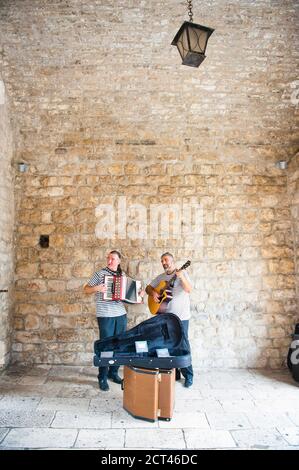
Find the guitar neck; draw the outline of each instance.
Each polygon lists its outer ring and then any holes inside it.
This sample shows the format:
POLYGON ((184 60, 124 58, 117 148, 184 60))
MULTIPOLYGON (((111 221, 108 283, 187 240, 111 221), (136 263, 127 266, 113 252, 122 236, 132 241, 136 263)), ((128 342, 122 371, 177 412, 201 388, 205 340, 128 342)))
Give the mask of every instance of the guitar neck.
POLYGON ((176 274, 170 279, 170 281, 168 283, 169 287, 172 288, 174 287, 174 284, 177 277, 176 274))
MULTIPOLYGON (((174 284, 177 277, 176 273, 168 282, 169 287, 172 288, 174 287, 174 284)), ((183 265, 180 269, 180 270, 184 270, 192 263, 189 261, 183 265)))

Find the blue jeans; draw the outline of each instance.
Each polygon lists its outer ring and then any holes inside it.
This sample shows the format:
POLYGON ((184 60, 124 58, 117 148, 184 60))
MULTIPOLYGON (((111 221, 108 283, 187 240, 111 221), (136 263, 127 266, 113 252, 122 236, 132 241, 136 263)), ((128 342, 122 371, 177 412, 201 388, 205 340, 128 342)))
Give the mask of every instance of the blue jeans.
MULTIPOLYGON (((193 369, 191 364, 190 366, 189 366, 185 368, 181 368, 181 372, 184 378, 193 382, 193 369)), ((189 320, 182 320, 182 322, 183 330, 188 341, 188 334, 189 320)), ((191 353, 191 349, 189 344, 190 353, 191 353)))
MULTIPOLYGON (((127 323, 127 315, 124 315, 116 317, 97 317, 100 339, 102 339, 120 334, 126 331, 127 323)), ((112 366, 108 367, 99 367, 99 371, 98 380, 107 380, 108 372, 110 376, 114 376, 118 373, 119 366, 112 366)))

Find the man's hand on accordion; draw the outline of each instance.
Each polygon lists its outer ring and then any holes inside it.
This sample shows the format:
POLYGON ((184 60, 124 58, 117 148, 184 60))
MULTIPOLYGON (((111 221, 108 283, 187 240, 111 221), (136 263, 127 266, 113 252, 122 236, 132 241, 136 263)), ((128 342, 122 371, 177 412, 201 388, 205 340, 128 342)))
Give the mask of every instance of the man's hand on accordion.
POLYGON ((142 299, 142 303, 144 299, 143 299, 145 294, 145 290, 144 289, 140 289, 138 292, 138 294, 142 299))
POLYGON ((98 292, 104 293, 107 292, 107 286, 104 284, 100 284, 96 286, 95 287, 95 291, 98 292))
POLYGON ((93 294, 98 292, 102 292, 103 293, 107 291, 107 287, 103 284, 101 284, 93 286, 89 286, 88 284, 84 284, 83 288, 84 292, 84 293, 89 294, 93 294))

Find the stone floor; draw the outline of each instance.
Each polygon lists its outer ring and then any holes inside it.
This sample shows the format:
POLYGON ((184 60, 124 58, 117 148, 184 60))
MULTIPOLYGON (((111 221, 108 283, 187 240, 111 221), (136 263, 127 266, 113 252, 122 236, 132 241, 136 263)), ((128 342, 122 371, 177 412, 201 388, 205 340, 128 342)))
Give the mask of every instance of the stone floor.
POLYGON ((92 367, 46 366, 23 367, 11 366, 0 375, 0 449, 198 449, 299 449, 299 384, 294 382, 288 371, 242 370, 222 370, 196 371, 193 388, 185 389, 182 382, 176 382, 175 414, 170 422, 160 421, 152 423, 133 418, 122 407, 122 392, 120 386, 110 382, 110 392, 99 392, 96 378, 97 370, 92 367))

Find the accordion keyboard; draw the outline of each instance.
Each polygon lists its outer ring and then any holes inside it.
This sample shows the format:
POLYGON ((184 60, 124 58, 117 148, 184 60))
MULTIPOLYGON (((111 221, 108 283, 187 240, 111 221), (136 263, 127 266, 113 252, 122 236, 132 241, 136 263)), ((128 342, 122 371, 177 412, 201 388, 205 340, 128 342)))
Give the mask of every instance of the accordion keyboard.
POLYGON ((107 289, 106 293, 105 294, 105 298, 108 300, 112 300, 114 291, 114 277, 112 276, 105 276, 105 285, 107 289))
POLYGON ((109 300, 120 300, 121 298, 121 283, 122 277, 118 276, 105 276, 105 286, 107 287, 107 291, 104 295, 104 299, 109 300))

